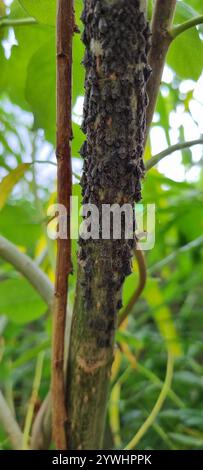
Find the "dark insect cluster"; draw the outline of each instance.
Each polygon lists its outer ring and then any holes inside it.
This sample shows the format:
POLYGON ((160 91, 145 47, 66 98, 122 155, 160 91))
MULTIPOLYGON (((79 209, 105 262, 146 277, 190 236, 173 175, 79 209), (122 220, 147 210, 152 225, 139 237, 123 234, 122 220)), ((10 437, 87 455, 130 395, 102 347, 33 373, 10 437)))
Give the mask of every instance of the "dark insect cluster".
MULTIPOLYGON (((84 26, 83 40, 86 47, 84 62, 86 70, 84 112, 84 117, 82 127, 87 139, 80 150, 81 155, 84 159, 83 175, 81 180, 83 199, 83 203, 95 203, 101 212, 102 203, 115 204, 130 203, 132 206, 141 199, 141 179, 144 173, 143 152, 146 120, 145 116, 147 104, 146 84, 149 78, 151 71, 147 61, 147 56, 150 46, 150 30, 144 14, 141 10, 139 0, 87 0, 85 4, 82 19, 84 26)), ((98 344, 107 344, 110 340, 109 330, 115 329, 115 314, 121 304, 121 289, 124 279, 131 271, 131 257, 133 245, 133 240, 116 240, 80 241, 83 259, 84 271, 83 276, 84 294, 87 310, 99 311, 97 317, 92 319, 90 313, 89 326, 98 331, 98 344), (106 250, 106 257, 102 251, 106 250), (94 242, 94 250, 91 249, 94 242)))

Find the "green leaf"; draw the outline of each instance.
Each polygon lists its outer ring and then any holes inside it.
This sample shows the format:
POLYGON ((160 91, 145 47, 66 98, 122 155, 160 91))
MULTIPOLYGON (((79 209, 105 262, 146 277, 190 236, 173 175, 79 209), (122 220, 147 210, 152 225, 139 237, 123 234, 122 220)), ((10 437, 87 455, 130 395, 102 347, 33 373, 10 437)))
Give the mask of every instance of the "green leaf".
POLYGON ((144 292, 144 295, 148 303, 153 309, 153 313, 154 319, 166 343, 167 348, 173 355, 179 356, 182 354, 182 350, 180 342, 173 320, 170 310, 168 306, 164 304, 164 298, 157 279, 152 279, 152 278, 148 280, 147 285, 144 292))
POLYGON ((197 448, 202 448, 203 444, 203 438, 195 437, 190 436, 178 433, 169 433, 170 437, 177 443, 190 448, 193 449, 194 447, 197 448))
POLYGON ((39 215, 30 203, 22 199, 20 203, 10 204, 6 204, 1 211, 0 222, 0 233, 18 246, 22 246, 28 248, 30 254, 34 254, 33 251, 36 244, 40 236, 41 232, 41 227, 39 223, 39 215))
MULTIPOLYGON (((194 27, 181 34, 174 40, 170 46, 168 54, 167 59, 168 64, 172 67, 179 77, 185 79, 192 79, 197 80, 201 74, 202 70, 202 64, 200 58, 203 54, 203 43, 199 36, 198 30, 194 27)), ((175 23, 178 24, 185 22, 193 17, 198 15, 190 6, 183 2, 178 2, 176 10, 175 23)))
POLYGON ((135 336, 131 334, 127 331, 118 330, 116 333, 116 340, 120 343, 125 343, 127 344, 137 351, 137 350, 141 350, 143 347, 143 342, 135 337, 135 336))
POLYGON ((33 287, 29 284, 27 280, 21 278, 19 279, 11 279, 0 283, 0 314, 4 314, 8 316, 13 322, 23 324, 28 323, 35 320, 45 313, 46 309, 46 305, 35 291, 33 287))
POLYGON ((55 25, 56 23, 56 0, 19 0, 20 3, 24 9, 25 9, 29 16, 31 16, 41 23, 47 24, 50 25, 55 25))
POLYGON ((39 48, 30 60, 27 72, 26 89, 26 96, 27 100, 30 105, 35 117, 35 127, 44 129, 46 137, 50 142, 55 143, 55 131, 56 109, 55 90, 56 84, 55 44, 55 37, 53 34, 49 41, 39 48))
POLYGON ((2 209, 6 202, 12 190, 16 184, 24 175, 27 169, 29 168, 30 164, 28 163, 23 163, 13 170, 6 176, 3 178, 0 184, 0 210, 2 209))
MULTIPOLYGON (((22 26, 18 26, 14 28, 16 40, 18 44, 13 46, 11 50, 11 55, 8 61, 4 57, 1 63, 0 85, 4 92, 8 94, 11 100, 16 104, 26 109, 31 110, 25 96, 25 87, 27 76, 27 68, 30 60, 33 55, 40 47, 44 43, 53 35, 53 28, 45 25, 39 25, 22 26)), ((24 11, 15 0, 11 6, 11 14, 8 18, 24 18, 26 15, 24 11)), ((33 86, 37 87, 36 82, 33 86)))

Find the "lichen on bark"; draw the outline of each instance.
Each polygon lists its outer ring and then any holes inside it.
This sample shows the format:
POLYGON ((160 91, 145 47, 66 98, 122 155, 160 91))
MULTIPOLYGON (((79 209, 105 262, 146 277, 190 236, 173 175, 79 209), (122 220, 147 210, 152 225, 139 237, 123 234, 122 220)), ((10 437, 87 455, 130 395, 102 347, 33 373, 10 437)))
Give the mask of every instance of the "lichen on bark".
MULTIPOLYGON (((84 167, 81 183, 84 204, 89 203, 97 205, 101 217, 102 204, 134 204, 141 199, 141 179, 144 173, 143 154, 147 101, 146 84, 150 74, 150 69, 147 63, 150 39, 150 30, 143 11, 143 1, 133 0, 85 0, 82 18, 84 25, 83 41, 86 47, 84 62, 86 70, 83 130, 86 135, 86 140, 81 149, 81 154, 84 159, 84 167)), ((102 447, 102 442, 109 383, 113 356, 115 331, 117 323, 117 314, 122 304, 122 288, 125 277, 131 273, 131 263, 132 251, 136 242, 136 238, 124 239, 124 222, 122 228, 122 238, 117 240, 112 239, 85 240, 81 238, 79 242, 78 265, 78 277, 72 327, 67 382, 67 406, 69 419, 68 426, 68 440, 72 449, 97 449, 102 447)))

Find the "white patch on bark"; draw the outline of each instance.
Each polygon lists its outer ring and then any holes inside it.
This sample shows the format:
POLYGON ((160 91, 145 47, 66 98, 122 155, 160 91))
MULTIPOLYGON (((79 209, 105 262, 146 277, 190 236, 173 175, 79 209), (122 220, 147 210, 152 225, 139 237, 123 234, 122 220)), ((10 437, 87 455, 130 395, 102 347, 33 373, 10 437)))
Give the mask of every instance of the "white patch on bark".
POLYGON ((94 39, 91 39, 91 42, 90 47, 92 52, 96 57, 104 55, 103 54, 103 50, 100 42, 94 39))

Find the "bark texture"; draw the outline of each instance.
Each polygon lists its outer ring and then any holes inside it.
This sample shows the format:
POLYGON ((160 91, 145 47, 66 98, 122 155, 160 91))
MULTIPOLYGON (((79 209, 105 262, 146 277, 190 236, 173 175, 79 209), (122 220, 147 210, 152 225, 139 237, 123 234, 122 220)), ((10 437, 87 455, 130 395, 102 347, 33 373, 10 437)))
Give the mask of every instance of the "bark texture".
MULTIPOLYGON (((86 0, 82 17, 84 24, 83 40, 86 47, 84 62, 86 70, 84 114, 83 130, 87 138, 81 149, 81 154, 85 160, 82 181, 83 203, 95 204, 98 208, 101 216, 102 204, 113 204, 118 203, 121 207, 125 202, 132 205, 141 198, 141 181, 144 171, 144 167, 142 159, 145 133, 147 97, 146 92, 146 84, 151 71, 147 63, 147 55, 149 48, 150 31, 143 10, 146 2, 135 0, 86 0)), ((102 447, 104 425, 111 369, 114 353, 114 337, 117 324, 117 314, 122 304, 122 287, 125 277, 131 273, 131 263, 132 251, 135 246, 135 239, 105 240, 86 240, 80 239, 78 259, 79 268, 71 337, 67 383, 68 437, 69 449, 98 449, 102 447)), ((124 222, 122 228, 122 236, 124 231, 124 222)))

